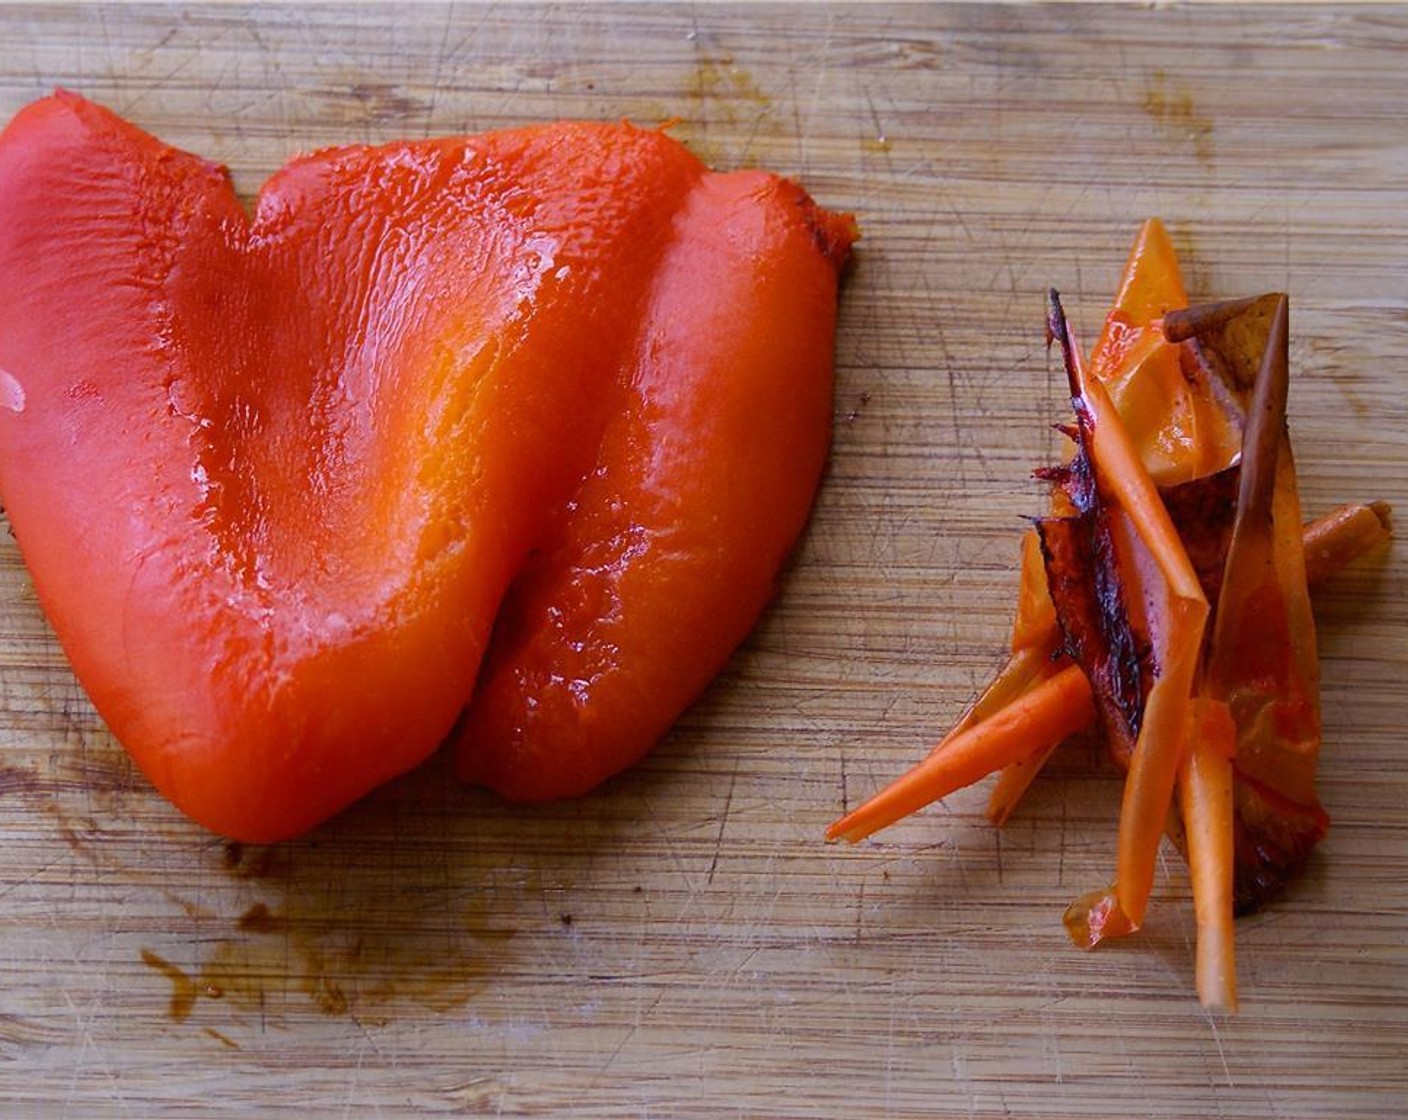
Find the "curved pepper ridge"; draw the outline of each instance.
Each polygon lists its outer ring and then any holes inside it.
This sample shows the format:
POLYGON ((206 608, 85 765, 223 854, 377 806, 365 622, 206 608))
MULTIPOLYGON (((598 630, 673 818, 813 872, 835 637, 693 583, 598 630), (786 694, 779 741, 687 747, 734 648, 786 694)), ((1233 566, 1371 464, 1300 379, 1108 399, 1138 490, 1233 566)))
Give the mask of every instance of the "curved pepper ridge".
POLYGON ((433 752, 465 707, 505 591, 594 467, 664 263, 678 252, 680 216, 712 176, 675 140, 631 126, 566 123, 458 139, 332 149, 296 160, 269 180, 247 216, 222 169, 169 147, 83 98, 61 92, 22 111, 0 137, 0 362, 22 407, 0 410, 0 492, 46 612, 99 712, 157 787, 197 821, 236 838, 262 842, 300 833, 433 752))
POLYGON ((805 522, 829 447, 836 273, 850 234, 849 223, 818 211, 797 186, 754 171, 709 176, 696 185, 679 215, 630 356, 623 405, 612 412, 594 470, 561 513, 549 544, 529 564, 510 593, 487 662, 482 684, 458 736, 459 773, 514 798, 541 799, 579 794, 641 757, 716 674, 752 627, 772 594, 774 577, 805 522))

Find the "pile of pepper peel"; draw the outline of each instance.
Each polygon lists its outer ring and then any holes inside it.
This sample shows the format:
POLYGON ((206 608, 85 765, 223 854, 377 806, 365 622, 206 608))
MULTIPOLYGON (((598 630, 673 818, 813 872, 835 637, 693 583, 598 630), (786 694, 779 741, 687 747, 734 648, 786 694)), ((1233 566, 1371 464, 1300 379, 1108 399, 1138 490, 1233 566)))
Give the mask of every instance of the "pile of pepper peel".
POLYGON ((1276 895, 1298 873, 1329 823, 1314 790, 1321 729, 1311 587, 1388 538, 1388 508, 1381 503, 1345 506, 1308 525, 1302 520, 1285 414, 1288 382, 1288 299, 1282 293, 1189 308, 1172 243, 1158 220, 1150 220, 1136 238, 1116 301, 1087 364, 1083 362, 1055 291, 1049 299, 1048 342, 1059 346, 1075 412, 1070 459, 1037 475, 1051 484, 1051 509, 1024 537, 1018 603, 1008 662, 955 727, 919 765, 833 824, 826 835, 854 842, 992 773, 998 773, 987 815, 1000 826, 1061 741, 1097 723, 1116 762, 1126 771, 1113 883, 1074 900, 1064 918, 1071 939, 1085 948, 1135 932, 1145 920, 1159 846, 1167 834, 1189 863, 1197 933, 1196 984, 1203 1005, 1233 1011, 1237 1005, 1232 920, 1276 895))

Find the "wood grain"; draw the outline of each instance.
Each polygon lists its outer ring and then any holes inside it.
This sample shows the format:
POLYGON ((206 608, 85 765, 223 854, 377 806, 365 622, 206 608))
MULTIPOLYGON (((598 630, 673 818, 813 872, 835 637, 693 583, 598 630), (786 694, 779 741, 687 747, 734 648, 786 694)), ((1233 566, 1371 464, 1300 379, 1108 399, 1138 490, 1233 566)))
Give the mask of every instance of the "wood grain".
POLYGON ((834 456, 812 523, 774 609, 725 674, 646 763, 588 799, 526 810, 457 787, 440 761, 391 785, 304 841, 271 849, 237 849, 183 821, 149 789, 96 719, 39 612, 13 544, 0 549, 0 1113, 19 1116, 548 1115, 1379 1118, 1408 1112, 1408 575, 1401 546, 1347 574, 1319 601, 1326 713, 1323 795, 1335 825, 1304 880, 1285 901, 1240 925, 1243 1014, 1209 1019, 1194 1002, 1187 875, 1172 855, 1161 869, 1146 934, 1095 956, 1068 949, 1058 919, 1067 901, 1110 876, 1118 785, 1090 745, 1069 746, 1003 833, 980 820, 983 790, 969 791, 854 850, 822 846, 824 824, 920 756, 994 667, 1006 636, 1019 520, 1041 506, 1029 469, 1054 455, 1063 400, 1041 342, 1042 291, 1056 284, 1086 338, 1095 330, 1138 220, 1162 214, 1186 256, 1191 287, 1208 297, 1287 289, 1293 304, 1292 422, 1309 510, 1350 498, 1408 499, 1408 67, 1404 8, 1044 8, 903 6, 1 6, 0 10, 0 118, 57 84, 78 89, 171 141, 228 164, 245 196, 292 153, 328 144, 475 130, 561 116, 676 122, 675 133, 718 166, 763 165, 798 177, 825 206, 856 211, 864 233, 843 299, 834 456))

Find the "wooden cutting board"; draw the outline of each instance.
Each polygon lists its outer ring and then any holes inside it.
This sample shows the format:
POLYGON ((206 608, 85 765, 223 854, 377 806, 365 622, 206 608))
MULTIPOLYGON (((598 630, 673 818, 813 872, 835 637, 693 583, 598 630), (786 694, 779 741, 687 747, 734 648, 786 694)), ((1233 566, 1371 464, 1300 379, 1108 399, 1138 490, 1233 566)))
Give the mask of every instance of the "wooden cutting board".
POLYGON ((477 130, 563 116, 661 122, 717 166, 766 166, 799 178, 825 206, 855 211, 864 233, 843 297, 834 455, 811 525, 773 610, 721 678, 647 763, 579 802, 523 810, 457 787, 441 761, 402 779, 304 840, 268 849, 231 845, 184 821, 151 791, 95 717, 44 622, 11 541, 0 552, 0 1115, 393 1116, 426 1114, 707 1116, 1396 1117, 1408 1114, 1408 573, 1401 545, 1345 574, 1319 600, 1326 722, 1322 793, 1335 825, 1303 879, 1283 902, 1240 924, 1242 1014, 1212 1019, 1192 997, 1192 916, 1185 870, 1171 853, 1161 865, 1146 932, 1090 956, 1068 947, 1058 919, 1068 900, 1110 877, 1119 783, 1090 746, 1068 747, 1002 833, 981 819, 984 790, 969 791, 855 849, 824 846, 825 823, 919 758, 998 664, 1007 633, 1019 520, 1043 505, 1029 470, 1059 454, 1060 376, 1042 347, 1042 293, 1058 285, 1087 340, 1098 326, 1137 222, 1157 213, 1169 222, 1195 294, 1222 297, 1284 288, 1293 298, 1293 428, 1309 511, 1350 499, 1408 500, 1408 12, 1403 9, 840 6, 0 7, 0 119, 59 83, 102 101, 167 140, 228 164, 245 196, 292 153, 324 145, 477 130))

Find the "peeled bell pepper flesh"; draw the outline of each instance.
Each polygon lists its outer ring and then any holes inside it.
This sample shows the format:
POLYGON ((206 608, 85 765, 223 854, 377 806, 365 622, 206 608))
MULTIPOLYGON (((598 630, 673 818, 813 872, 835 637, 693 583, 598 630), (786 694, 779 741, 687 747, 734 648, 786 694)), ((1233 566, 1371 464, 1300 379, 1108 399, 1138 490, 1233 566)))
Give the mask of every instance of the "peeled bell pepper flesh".
POLYGON ((199 823, 243 841, 270 841, 298 834, 425 758, 454 731, 462 772, 519 797, 579 792, 638 758, 714 674, 766 605, 778 567, 805 520, 828 446, 837 279, 855 232, 850 218, 821 211, 797 186, 762 172, 714 174, 663 131, 569 122, 471 137, 332 149, 294 160, 268 181, 246 213, 221 168, 168 146, 92 102, 62 92, 22 110, 0 136, 0 494, 44 609, 99 714, 159 789, 199 823))

